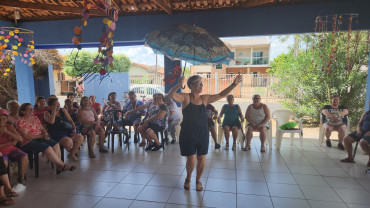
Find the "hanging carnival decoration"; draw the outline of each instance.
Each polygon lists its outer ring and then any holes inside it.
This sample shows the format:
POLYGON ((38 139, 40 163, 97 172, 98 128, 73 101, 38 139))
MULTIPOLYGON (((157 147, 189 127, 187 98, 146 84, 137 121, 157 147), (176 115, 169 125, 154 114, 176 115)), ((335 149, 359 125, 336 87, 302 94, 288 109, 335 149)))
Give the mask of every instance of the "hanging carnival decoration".
POLYGON ((0 66, 5 67, 5 72, 1 75, 7 76, 9 71, 15 66, 14 56, 21 56, 21 62, 30 66, 35 64, 34 54, 34 50, 33 31, 27 29, 12 27, 0 27, 0 66), (7 66, 2 66, 2 63, 6 62, 3 60, 8 60, 7 63, 11 63, 7 66), (11 51, 11 53, 6 53, 7 50, 11 51), (28 40, 27 43, 24 39, 28 40), (28 47, 23 47, 25 45, 28 47))
POLYGON ((346 48, 347 72, 351 71, 350 70, 354 60, 351 59, 351 57, 356 57, 357 51, 356 49, 351 56, 351 42, 358 42, 360 32, 357 28, 358 22, 358 14, 339 14, 322 16, 318 16, 315 20, 314 34, 313 35, 315 43, 312 46, 314 50, 314 54, 315 58, 312 62, 314 64, 314 68, 317 69, 330 72, 331 69, 337 67, 336 63, 337 53, 340 41, 338 40, 346 40, 347 42, 346 48), (354 38, 351 33, 355 30, 356 32, 354 38), (325 64, 320 64, 317 60, 325 60, 321 63, 325 64), (349 32, 343 32, 347 30, 349 32))
MULTIPOLYGON (((87 21, 90 15, 90 11, 91 7, 95 7, 95 8, 105 12, 106 16, 103 20, 104 25, 103 28, 103 34, 99 39, 100 45, 98 51, 98 55, 94 59, 94 63, 86 73, 86 71, 80 74, 81 77, 83 77, 83 82, 91 78, 95 78, 97 76, 92 77, 97 71, 99 72, 101 81, 110 74, 113 68, 113 60, 114 62, 113 53, 113 42, 114 32, 116 29, 116 22, 118 19, 118 10, 112 6, 106 3, 102 0, 97 0, 106 8, 101 8, 92 1, 88 0, 84 0, 84 7, 82 13, 82 17, 81 21, 80 26, 76 26, 73 31, 75 35, 72 39, 72 43, 76 45, 79 51, 82 49, 81 43, 83 42, 82 36, 83 28, 87 26, 87 21)), ((75 58, 75 62, 78 55, 78 52, 75 58)), ((75 68, 77 71, 81 71, 76 68, 75 64, 75 68)))
POLYGON ((180 77, 182 71, 181 67, 177 64, 176 65, 173 70, 173 71, 168 74, 170 75, 168 75, 164 78, 164 82, 168 85, 170 85, 174 83, 178 77, 180 77))

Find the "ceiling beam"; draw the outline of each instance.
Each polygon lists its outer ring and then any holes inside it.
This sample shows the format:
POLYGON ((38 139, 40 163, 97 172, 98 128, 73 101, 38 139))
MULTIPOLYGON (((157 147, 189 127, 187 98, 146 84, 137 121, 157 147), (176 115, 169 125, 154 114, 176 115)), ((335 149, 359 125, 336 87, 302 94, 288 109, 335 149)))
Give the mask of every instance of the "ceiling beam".
MULTIPOLYGON (((0 6, 13 7, 23 8, 28 9, 43 10, 59 12, 62 12, 74 14, 79 14, 79 16, 82 12, 82 8, 78 7, 58 6, 53 5, 49 4, 38 3, 22 2, 14 0, 1 0, 0 2, 0 6)), ((105 15, 102 11, 94 10, 90 9, 90 15, 97 16, 103 16, 105 15)))
POLYGON ((274 3, 274 0, 247 0, 241 3, 242 7, 247 8, 259 6, 270 3, 274 3))
POLYGON ((167 0, 151 0, 154 2, 165 11, 169 14, 172 15, 173 15, 174 11, 173 10, 168 4, 167 0))

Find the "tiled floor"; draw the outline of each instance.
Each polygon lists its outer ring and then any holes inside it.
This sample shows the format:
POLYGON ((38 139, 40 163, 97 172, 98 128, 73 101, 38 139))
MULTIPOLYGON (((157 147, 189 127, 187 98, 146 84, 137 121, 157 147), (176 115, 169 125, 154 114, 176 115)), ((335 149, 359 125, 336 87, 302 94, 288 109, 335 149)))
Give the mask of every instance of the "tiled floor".
POLYGON ((88 159, 85 145, 80 156, 81 160, 75 164, 78 168, 72 172, 66 172, 57 176, 43 156, 40 162, 40 177, 36 179, 32 170, 28 170, 28 184, 26 189, 17 200, 15 207, 35 207, 39 208, 60 207, 66 208, 81 207, 86 208, 91 207, 118 208, 131 207, 164 207, 168 208, 197 207, 219 207, 223 208, 246 207, 305 208, 303 207, 320 208, 338 207, 361 208, 370 207, 370 174, 365 174, 365 165, 369 157, 358 151, 355 164, 343 164, 338 160, 345 157, 345 152, 335 148, 319 147, 316 140, 305 139, 304 144, 304 150, 300 151, 298 146, 290 146, 289 139, 284 139, 281 150, 268 150, 264 153, 259 152, 260 141, 255 138, 252 142, 252 149, 247 152, 239 150, 235 151, 215 150, 212 145, 207 156, 206 166, 202 180, 204 187, 204 191, 198 193, 195 189, 195 178, 193 178, 190 191, 186 191, 182 188, 185 177, 185 158, 180 156, 178 144, 167 146, 164 151, 154 152, 146 152, 136 144, 131 143, 129 152, 126 146, 122 148, 117 145, 114 153, 101 154, 97 153, 97 159, 88 159))

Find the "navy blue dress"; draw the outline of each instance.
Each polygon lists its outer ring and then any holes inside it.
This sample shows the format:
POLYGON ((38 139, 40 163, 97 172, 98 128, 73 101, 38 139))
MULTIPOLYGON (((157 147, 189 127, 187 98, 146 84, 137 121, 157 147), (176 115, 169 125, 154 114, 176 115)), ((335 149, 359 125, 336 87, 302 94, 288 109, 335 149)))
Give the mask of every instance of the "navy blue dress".
POLYGON ((190 98, 190 102, 182 111, 183 116, 183 120, 181 124, 181 128, 179 140, 180 150, 182 156, 188 156, 196 154, 199 156, 208 154, 209 138, 208 119, 208 115, 206 107, 203 102, 201 105, 196 105, 191 102, 191 96, 190 98))

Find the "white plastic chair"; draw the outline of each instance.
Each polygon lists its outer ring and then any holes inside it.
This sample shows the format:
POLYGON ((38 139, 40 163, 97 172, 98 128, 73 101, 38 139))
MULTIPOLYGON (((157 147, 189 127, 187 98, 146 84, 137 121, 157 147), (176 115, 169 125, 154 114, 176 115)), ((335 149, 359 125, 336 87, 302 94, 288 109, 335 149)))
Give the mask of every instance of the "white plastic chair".
MULTIPOLYGON (((320 122, 319 137, 319 144, 321 147, 324 142, 325 132, 325 130, 323 126, 323 116, 321 112, 320 114, 320 122)), ((350 121, 348 115, 347 117, 346 131, 346 135, 350 133, 350 121)))
MULTIPOLYGON (((217 123, 219 122, 215 121, 215 125, 217 126, 217 141, 220 145, 224 140, 223 140, 224 138, 224 129, 220 126, 222 125, 217 123)), ((236 142, 240 145, 241 148, 244 148, 244 143, 246 138, 245 138, 243 133, 242 132, 240 128, 238 131, 238 137, 236 142)))
POLYGON ((276 122, 276 146, 278 150, 280 149, 283 136, 284 133, 290 133, 291 145, 293 145, 294 134, 297 133, 299 134, 300 140, 301 149, 303 149, 303 140, 302 129, 303 131, 302 125, 302 121, 295 116, 292 111, 286 110, 277 110, 272 113, 272 120, 273 118, 276 122), (282 130, 278 127, 281 125, 286 123, 290 121, 291 117, 292 118, 298 122, 299 122, 299 129, 295 130, 282 130))
MULTIPOLYGON (((267 135, 266 139, 269 145, 269 148, 271 151, 272 147, 272 122, 270 118, 269 123, 269 128, 267 130, 267 135)), ((247 134, 248 126, 248 121, 246 121, 245 132, 245 134, 247 134)), ((255 130, 254 132, 256 132, 255 130)))

